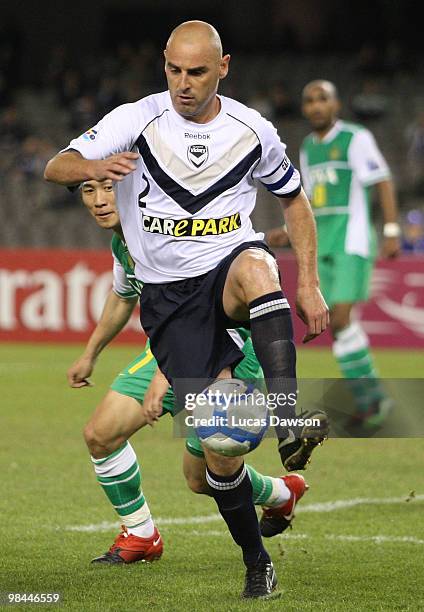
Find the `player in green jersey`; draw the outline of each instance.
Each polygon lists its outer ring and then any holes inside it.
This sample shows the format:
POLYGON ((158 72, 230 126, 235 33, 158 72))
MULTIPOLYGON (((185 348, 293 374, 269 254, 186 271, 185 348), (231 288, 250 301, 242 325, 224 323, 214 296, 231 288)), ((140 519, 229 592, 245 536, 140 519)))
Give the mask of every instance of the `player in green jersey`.
MULTIPOLYGON (((376 254, 376 239, 370 216, 370 193, 372 185, 376 187, 384 219, 382 254, 386 257, 395 257, 400 249, 400 233, 395 192, 389 168, 369 130, 360 125, 339 120, 340 102, 336 88, 332 82, 317 80, 305 85, 302 96, 302 111, 314 131, 303 140, 300 152, 300 163, 303 182, 315 214, 318 236, 318 265, 322 292, 330 310, 330 326, 333 337, 333 352, 344 376, 350 380, 357 411, 347 426, 353 430, 378 427, 384 420, 391 406, 391 400, 385 396, 374 367, 367 336, 360 324, 351 314, 355 303, 368 300, 370 278, 376 254)), ((285 232, 277 229, 267 233, 269 246, 281 246, 288 241, 285 232)))
MULTIPOLYGON (((98 480, 121 520, 123 529, 108 552, 92 560, 101 563, 129 563, 142 560, 153 560, 161 557, 163 545, 161 537, 153 521, 141 487, 140 465, 128 438, 145 425, 153 425, 162 414, 174 413, 175 399, 167 381, 160 371, 147 343, 144 350, 116 378, 85 428, 84 434, 98 480)), ((112 180, 101 181, 86 181, 81 188, 83 202, 100 227, 114 230, 111 246, 113 257, 113 287, 108 296, 100 319, 81 356, 68 370, 68 381, 71 387, 80 388, 88 385, 98 355, 126 324, 136 304, 143 285, 135 278, 133 262, 125 243, 116 208, 112 180)), ((304 479, 296 474, 275 478, 261 475, 250 466, 246 466, 252 483, 254 503, 264 507, 262 526, 266 532, 262 535, 271 536, 289 527, 295 505, 306 489, 304 479)), ((205 478, 205 462, 202 447, 197 437, 187 438, 183 467, 188 486, 195 492, 209 494, 205 478)), ((263 377, 248 331, 240 328, 230 332, 236 335, 245 357, 235 370, 234 377, 248 379, 263 377)), ((232 374, 224 371, 222 375, 232 374)))

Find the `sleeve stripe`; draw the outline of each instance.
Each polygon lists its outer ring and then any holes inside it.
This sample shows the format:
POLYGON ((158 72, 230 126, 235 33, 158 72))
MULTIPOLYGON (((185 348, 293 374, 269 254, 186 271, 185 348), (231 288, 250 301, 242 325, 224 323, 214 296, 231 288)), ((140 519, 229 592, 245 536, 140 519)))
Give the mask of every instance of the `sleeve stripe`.
POLYGON ((280 194, 275 194, 279 196, 277 197, 284 198, 291 198, 296 197, 300 192, 302 187, 301 183, 296 189, 288 193, 280 194))
POLYGON ((292 164, 291 163, 289 168, 282 178, 278 181, 274 183, 269 184, 265 184, 266 188, 270 191, 275 191, 280 189, 286 185, 290 180, 292 177, 294 173, 294 168, 292 164))
POLYGON ((261 180, 267 178, 268 178, 277 172, 281 167, 286 157, 286 155, 283 159, 273 171, 261 177, 261 180))
POLYGON ((388 180, 392 179, 392 176, 389 170, 379 170, 366 178, 368 179, 362 183, 366 186, 371 186, 379 182, 384 180, 388 180))

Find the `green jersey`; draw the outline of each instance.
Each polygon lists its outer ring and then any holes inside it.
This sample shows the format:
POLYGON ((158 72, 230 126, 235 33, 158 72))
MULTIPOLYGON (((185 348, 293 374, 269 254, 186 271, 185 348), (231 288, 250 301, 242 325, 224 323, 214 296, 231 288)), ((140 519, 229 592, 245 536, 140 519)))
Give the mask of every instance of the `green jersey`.
POLYGON ((362 126, 339 120, 321 141, 315 134, 307 135, 302 144, 300 154, 300 165, 304 187, 310 199, 316 219, 318 235, 318 256, 325 256, 344 253, 370 257, 375 256, 376 242, 370 219, 369 200, 371 185, 390 178, 390 171, 371 133, 362 126))
POLYGON ((118 234, 114 233, 111 243, 111 248, 114 262, 113 267, 113 289, 120 297, 129 298, 136 297, 141 294, 142 284, 135 276, 134 269, 134 263, 126 245, 124 241, 118 234))

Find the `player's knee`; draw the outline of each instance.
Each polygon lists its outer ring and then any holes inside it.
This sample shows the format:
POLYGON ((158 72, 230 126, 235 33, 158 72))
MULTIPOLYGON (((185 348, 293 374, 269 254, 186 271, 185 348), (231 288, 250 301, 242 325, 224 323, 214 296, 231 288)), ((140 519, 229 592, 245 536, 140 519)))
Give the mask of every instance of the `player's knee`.
POLYGON ((207 493, 209 489, 205 479, 200 477, 186 474, 185 476, 187 485, 191 491, 197 494, 203 494, 207 493))
POLYGON ((268 253, 260 249, 248 249, 242 252, 237 268, 237 278, 241 286, 252 287, 257 287, 265 292, 278 290, 280 286, 277 265, 274 258, 268 253))
POLYGON ((225 476, 231 476, 240 468, 243 463, 243 459, 239 456, 232 457, 228 456, 224 456, 211 451, 207 451, 204 449, 205 451, 207 466, 212 472, 218 475, 225 476))
POLYGON ((91 420, 84 428, 83 433, 84 438, 91 455, 96 458, 106 457, 122 445, 126 440, 115 437, 117 436, 112 437, 97 427, 91 420))
POLYGON ((94 426, 92 422, 89 422, 84 428, 83 433, 84 439, 87 446, 92 456, 96 456, 101 448, 99 437, 94 426))

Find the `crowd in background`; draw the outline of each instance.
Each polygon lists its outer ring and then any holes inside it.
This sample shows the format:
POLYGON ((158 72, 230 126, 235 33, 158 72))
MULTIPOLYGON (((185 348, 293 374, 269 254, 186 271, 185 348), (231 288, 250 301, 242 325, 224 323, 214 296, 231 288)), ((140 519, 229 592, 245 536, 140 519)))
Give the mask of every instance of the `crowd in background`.
MULTIPOLYGON (((54 48, 46 62, 43 81, 24 86, 16 81, 15 69, 18 47, 12 38, 0 37, 0 209, 8 211, 9 225, 0 230, 3 244, 10 246, 42 246, 59 238, 53 238, 49 229, 34 234, 27 226, 28 212, 39 213, 38 224, 45 222, 48 229, 53 224, 48 218, 76 207, 77 198, 59 187, 46 184, 41 177, 47 160, 73 137, 93 126, 102 116, 121 103, 133 101, 165 88, 162 53, 153 44, 146 42, 136 47, 123 41, 111 52, 101 56, 83 57, 77 66, 69 60, 67 48, 63 45, 54 48)), ((424 111, 424 91, 418 92, 410 106, 405 105, 405 88, 416 92, 414 70, 399 45, 392 43, 384 52, 371 45, 363 45, 358 54, 343 64, 343 73, 340 72, 340 58, 329 56, 318 63, 313 58, 303 59, 287 56, 279 60, 275 57, 254 58, 247 56, 234 58, 230 76, 222 85, 222 92, 238 99, 255 108, 276 124, 296 163, 299 144, 308 129, 300 114, 300 96, 302 85, 312 78, 329 78, 337 83, 344 106, 344 118, 366 124, 376 135, 380 146, 392 168, 399 197, 405 232, 405 251, 424 251, 424 111)), ((78 246, 91 246, 89 233, 83 240, 80 234, 78 246)), ((73 245, 72 238, 64 232, 66 246, 73 245)))

